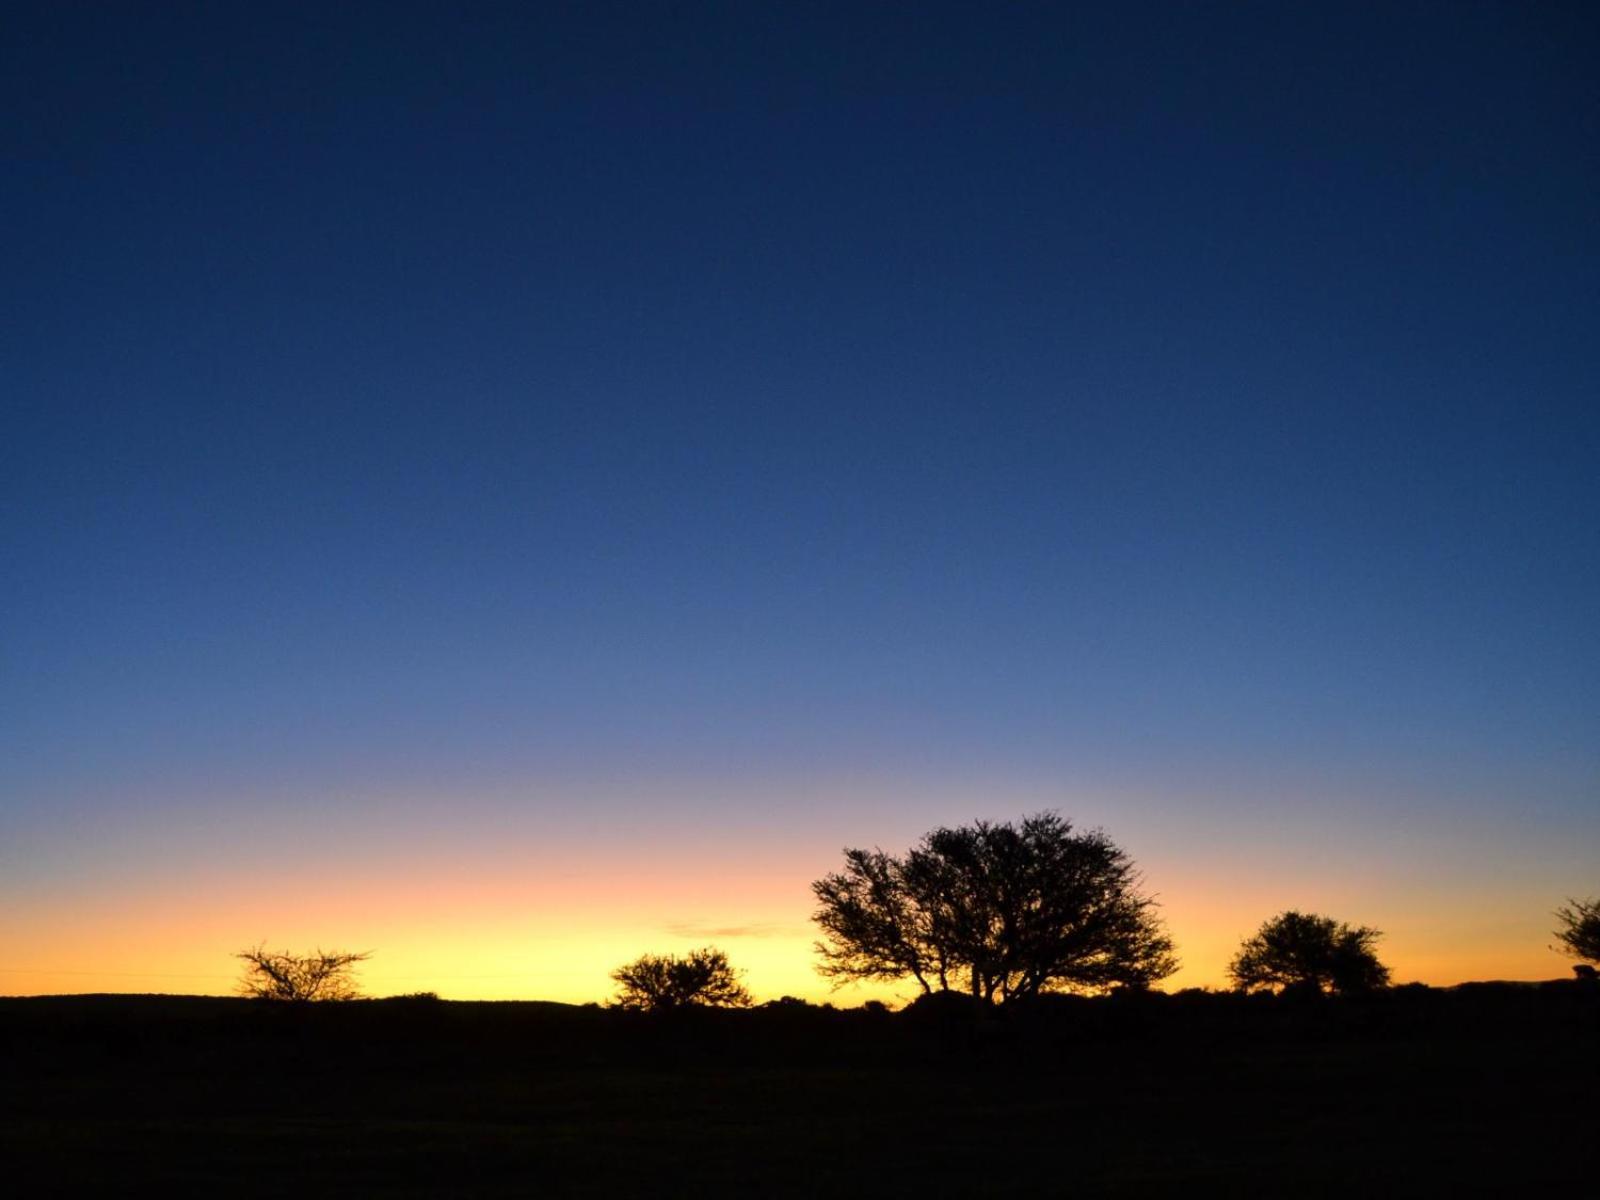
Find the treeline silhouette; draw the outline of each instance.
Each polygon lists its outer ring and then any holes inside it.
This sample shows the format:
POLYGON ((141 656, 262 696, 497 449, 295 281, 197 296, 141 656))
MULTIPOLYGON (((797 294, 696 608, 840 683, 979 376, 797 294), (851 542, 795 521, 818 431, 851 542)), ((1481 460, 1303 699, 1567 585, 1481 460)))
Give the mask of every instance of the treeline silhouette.
MULTIPOLYGON (((1593 1082, 1600 1068, 1600 982, 1581 978, 1536 984, 1341 986, 1347 956, 1367 949, 1368 929, 1288 913, 1244 946, 1236 963, 1248 976, 1281 942, 1318 949, 1284 976, 1225 991, 1114 985, 1088 993, 1017 987, 1001 1002, 1000 964, 979 965, 976 995, 955 932, 939 929, 948 987, 932 986, 899 1012, 875 1002, 844 1008, 787 997, 758 1004, 722 986, 723 1005, 703 1003, 702 980, 740 988, 721 954, 651 955, 618 970, 619 1002, 449 1001, 427 994, 377 999, 105 996, 0 998, 0 1157, 15 1195, 227 1194, 232 1197, 761 1195, 785 1196, 1590 1194, 1593 1082)), ((346 995, 353 955, 317 951, 306 976, 257 948, 277 974, 346 995)))
POLYGON ((0 1150, 18 1195, 127 1194, 129 1179, 161 1182, 172 1194, 291 1195, 811 1195, 1170 1194, 1525 1194, 1580 1185, 1587 1174, 1572 1154, 1592 1132, 1592 1081, 1600 1064, 1597 985, 1566 979, 1543 984, 1406 985, 1345 996, 1123 989, 1095 997, 1050 993, 999 1007, 957 991, 929 993, 897 1012, 878 1005, 843 1008, 786 998, 742 1009, 687 1005, 650 1013, 616 1006, 396 998, 279 1005, 237 998, 92 996, 0 999, 0 1150))
POLYGON ((1558 1040, 1596 1034, 1600 984, 1576 979, 1528 983, 1470 983, 1441 988, 1412 983, 1361 995, 1310 1000, 1295 993, 1125 991, 1102 996, 1049 994, 1006 1010, 958 993, 933 993, 895 1011, 876 1001, 848 1008, 788 996, 743 1008, 686 1005, 654 1015, 621 1006, 530 1001, 451 1001, 424 994, 301 1006, 250 1004, 226 997, 101 995, 0 998, 0 1049, 13 1064, 47 1061, 59 1066, 106 1056, 129 1062, 172 1055, 205 1059, 218 1047, 258 1050, 277 1071, 310 1065, 327 1053, 341 1068, 393 1062, 393 1054, 418 1067, 433 1054, 439 1066, 472 1049, 525 1061, 635 1062, 638 1054, 747 1061, 765 1054, 780 1060, 798 1049, 808 1061, 892 1061, 936 1050, 1032 1058, 1055 1047, 1071 1053, 1088 1044, 1210 1047, 1231 1044, 1466 1038, 1471 1042, 1538 1035, 1558 1040))

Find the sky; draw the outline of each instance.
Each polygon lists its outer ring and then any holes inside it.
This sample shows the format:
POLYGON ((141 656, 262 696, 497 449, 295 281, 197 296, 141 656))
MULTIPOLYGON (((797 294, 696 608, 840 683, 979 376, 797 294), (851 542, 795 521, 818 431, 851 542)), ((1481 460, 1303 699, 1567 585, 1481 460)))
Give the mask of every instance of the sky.
POLYGON ((1220 986, 1237 942, 1286 907, 1374 926, 1399 981, 1559 977, 1554 907, 1600 891, 1600 77, 1600 11, 1586 4, 381 4, 249 6, 8 4, 0 52, 0 992, 230 992, 245 947, 369 949, 372 992, 603 1001, 611 968, 641 953, 722 946, 758 997, 831 995, 814 970, 811 885, 855 845, 904 850, 931 827, 1052 809, 1112 836, 1137 861, 1184 960, 1168 987, 1220 986))

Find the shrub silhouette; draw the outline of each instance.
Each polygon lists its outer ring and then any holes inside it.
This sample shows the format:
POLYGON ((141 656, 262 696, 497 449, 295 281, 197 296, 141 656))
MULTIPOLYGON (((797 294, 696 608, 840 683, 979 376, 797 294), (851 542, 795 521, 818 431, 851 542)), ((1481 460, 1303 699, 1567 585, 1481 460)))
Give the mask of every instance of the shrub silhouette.
POLYGON ((823 960, 818 971, 838 981, 914 978, 924 994, 959 990, 986 1002, 1008 1002, 1052 990, 1103 990, 1117 986, 1145 987, 1177 970, 1172 944, 1154 913, 1154 901, 1140 893, 1132 860, 1100 831, 1074 833, 1070 823, 1051 811, 1023 818, 1020 824, 984 822, 932 831, 905 856, 855 849, 845 850, 846 868, 812 884, 819 906, 813 917, 825 935, 816 947, 823 960))
POLYGON ((1281 990, 1312 994, 1361 992, 1387 987, 1390 972, 1377 958, 1372 948, 1381 932, 1367 927, 1353 927, 1325 917, 1289 910, 1265 921, 1257 933, 1245 941, 1228 969, 1236 987, 1242 991, 1281 990))
POLYGON ((245 972, 239 984, 239 991, 246 996, 272 1001, 299 1002, 357 999, 361 994, 354 981, 354 966, 370 957, 370 953, 326 952, 319 948, 308 955, 296 955, 286 952, 272 952, 258 946, 234 955, 246 964, 245 972))
POLYGON ((616 1006, 624 1009, 659 1011, 696 1006, 749 1007, 753 999, 739 982, 738 973, 731 966, 725 953, 707 946, 682 956, 648 954, 615 970, 611 977, 620 986, 616 1006))
POLYGON ((1600 900, 1579 901, 1575 899, 1555 911, 1562 927, 1554 932, 1560 944, 1556 948, 1565 954, 1590 963, 1600 963, 1600 900))

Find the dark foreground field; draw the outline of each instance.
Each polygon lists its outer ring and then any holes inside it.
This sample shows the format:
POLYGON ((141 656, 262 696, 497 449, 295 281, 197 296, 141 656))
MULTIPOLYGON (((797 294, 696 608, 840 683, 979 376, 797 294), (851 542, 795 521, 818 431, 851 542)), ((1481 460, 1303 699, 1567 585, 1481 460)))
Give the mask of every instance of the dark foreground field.
POLYGON ((1600 1194, 1593 1152, 1600 1106, 1600 995, 1576 983, 1402 990, 1361 1001, 1312 1003, 1205 995, 1052 1002, 1004 1021, 922 1009, 894 1014, 790 1005, 666 1020, 565 1005, 376 1001, 291 1010, 243 1000, 173 997, 0 998, 0 1175, 10 1196, 125 1195, 154 1186, 169 1196, 271 1197, 642 1195, 1239 1195, 1600 1194))

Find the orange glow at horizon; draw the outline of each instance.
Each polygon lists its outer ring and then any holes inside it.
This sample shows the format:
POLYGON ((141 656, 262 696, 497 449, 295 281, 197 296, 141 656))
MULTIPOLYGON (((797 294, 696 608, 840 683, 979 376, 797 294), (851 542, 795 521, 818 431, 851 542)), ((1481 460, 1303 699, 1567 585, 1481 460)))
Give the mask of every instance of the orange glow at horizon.
MULTIPOLYGON (((611 969, 645 952, 679 952, 704 944, 724 948, 759 1001, 786 995, 853 1005, 869 998, 903 1002, 915 995, 916 985, 832 988, 816 971, 806 873, 721 880, 717 887, 632 876, 569 882, 560 890, 513 878, 479 876, 405 881, 355 880, 283 898, 242 886, 203 897, 162 895, 63 909, 15 910, 0 921, 6 953, 0 995, 102 992, 232 993, 238 974, 232 954, 255 943, 298 951, 319 947, 373 951, 359 973, 363 989, 374 996, 429 990, 449 999, 526 999, 581 1003, 608 999, 611 969)), ((1568 973, 1569 962, 1548 949, 1550 923, 1536 911, 1497 921, 1482 913, 1448 921, 1424 910, 1362 911, 1304 903, 1352 922, 1377 924, 1386 931, 1379 950, 1397 980, 1441 985, 1486 978, 1553 978, 1568 973)), ((1282 905, 1237 888, 1225 896, 1163 902, 1163 915, 1178 944, 1182 967, 1163 987, 1226 987, 1226 966, 1240 940, 1282 905)))
POLYGON ((1295 907, 1382 929, 1379 952, 1397 980, 1443 985, 1478 979, 1543 979, 1568 975, 1571 962, 1550 950, 1553 908, 1567 895, 1561 881, 1588 875, 1584 847, 1530 847, 1513 860, 1493 840, 1447 843, 1450 831, 1384 832, 1378 820, 1351 820, 1349 803, 1321 829, 1292 822, 1248 800, 1174 806, 1163 796, 1055 783, 1003 786, 981 779, 916 782, 855 779, 809 786, 685 780, 631 785, 524 785, 479 798, 345 799, 322 807, 267 800, 232 806, 226 823, 198 804, 100 826, 94 844, 36 836, 8 880, 11 894, 0 914, 0 995, 112 991, 231 994, 238 978, 235 953, 257 943, 298 952, 318 947, 374 952, 359 978, 372 996, 431 990, 446 998, 603 1002, 613 993, 610 971, 637 956, 714 944, 726 951, 759 1001, 786 995, 843 1004, 912 998, 916 986, 833 989, 814 969, 811 881, 839 866, 845 844, 903 849, 936 825, 1057 808, 1083 828, 1101 826, 1133 856, 1176 941, 1182 967, 1164 988, 1226 987, 1226 967, 1239 943, 1275 912, 1295 907))

